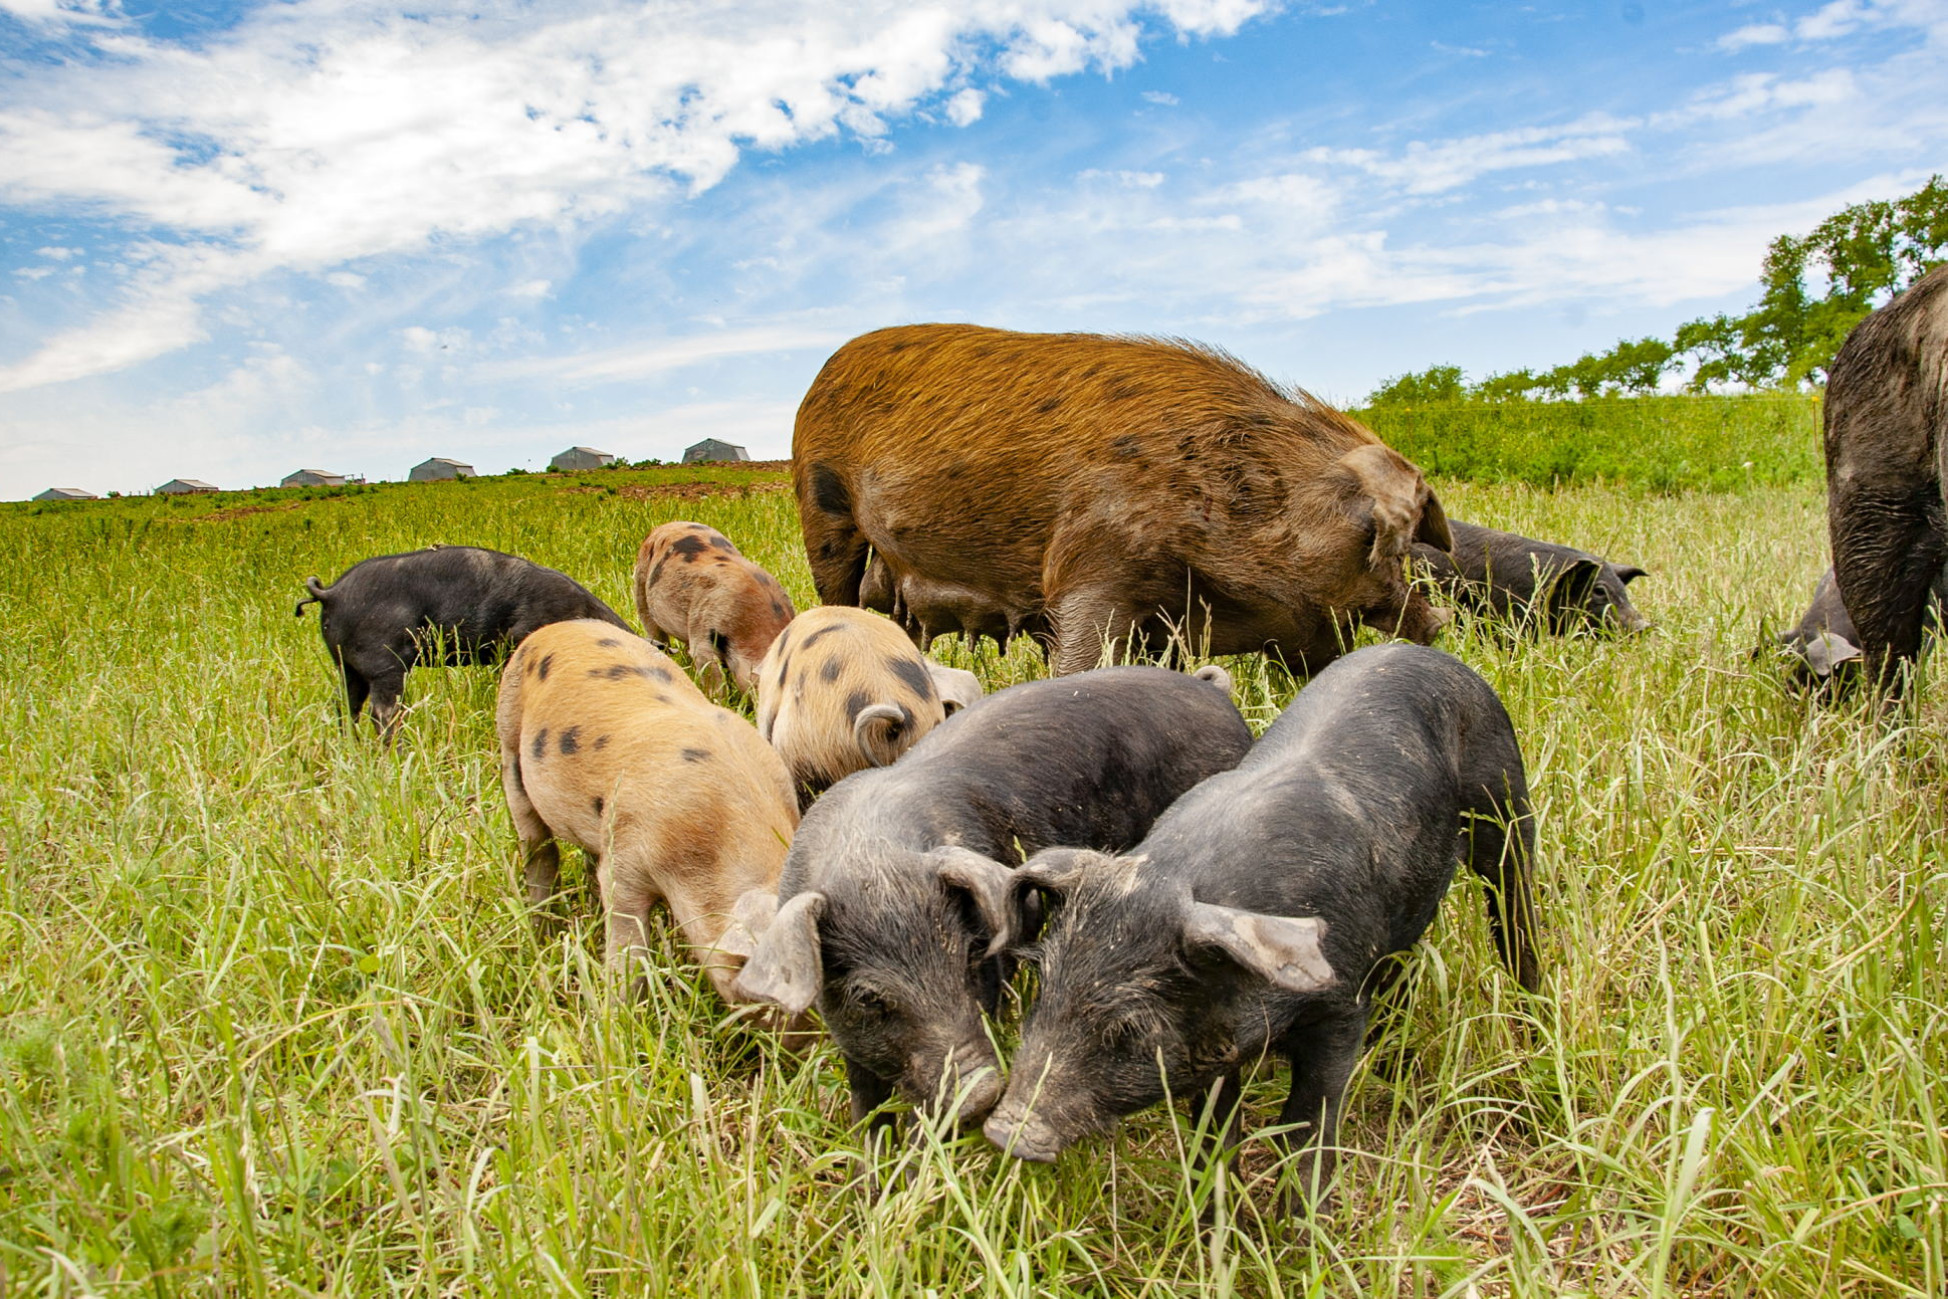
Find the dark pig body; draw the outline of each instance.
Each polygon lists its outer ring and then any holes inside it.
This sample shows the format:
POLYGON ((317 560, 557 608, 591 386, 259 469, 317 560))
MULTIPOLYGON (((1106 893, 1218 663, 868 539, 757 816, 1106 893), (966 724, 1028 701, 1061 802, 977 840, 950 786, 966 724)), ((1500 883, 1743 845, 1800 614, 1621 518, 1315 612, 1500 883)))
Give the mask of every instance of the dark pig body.
MULTIPOLYGON (((1042 889, 1054 911, 1039 945, 1040 994, 1027 1019, 1006 1095, 986 1126, 989 1138, 1021 1157, 1048 1161, 1074 1140, 1163 1099, 1222 1082, 1221 1118, 1233 1121, 1242 1067, 1269 1051, 1289 1061, 1293 1083, 1279 1122, 1306 1125, 1309 1141, 1333 1142, 1342 1095, 1364 1038, 1371 1001, 1436 914, 1459 857, 1490 884, 1491 924, 1498 950, 1525 989, 1538 985, 1528 875, 1533 836, 1523 762, 1511 724, 1492 687, 1458 661, 1431 648, 1391 645, 1359 650, 1315 677, 1236 769, 1210 778, 1172 806, 1141 844, 1121 857, 1058 848, 1038 855, 1017 872, 1017 890, 1042 889)), ((1330 1153, 1319 1154, 1321 1182, 1330 1172, 1330 1153)))
POLYGON ((1000 956, 1015 934, 1012 866, 1025 854, 1059 843, 1122 849, 1140 840, 1158 814, 1199 781, 1234 764, 1250 749, 1251 735, 1221 682, 1148 667, 1118 667, 1018 685, 982 699, 933 730, 892 766, 861 771, 835 784, 806 814, 785 861, 775 917, 764 926, 739 983, 745 994, 776 1002, 794 1014, 815 1001, 847 1064, 854 1118, 863 1118, 896 1092, 923 1108, 959 1097, 962 1120, 978 1120, 1001 1094, 998 1066, 981 1014, 995 1009, 1003 974, 1000 956))
POLYGON ((356 721, 369 696, 375 726, 388 734, 394 723, 407 671, 428 661, 436 642, 443 651, 435 666, 488 662, 541 626, 577 619, 597 619, 628 631, 628 625, 606 604, 565 574, 513 555, 477 547, 437 546, 428 549, 371 558, 352 566, 327 588, 313 576, 305 581, 311 595, 297 604, 298 616, 308 602, 321 605, 321 628, 326 646, 341 669, 350 717, 356 721))
POLYGON ((1635 566, 1618 566, 1588 552, 1450 518, 1451 552, 1417 543, 1412 550, 1415 568, 1431 577, 1457 605, 1529 629, 1563 634, 1582 628, 1611 632, 1640 632, 1650 624, 1632 605, 1625 587, 1645 572, 1635 566))
POLYGON ((1944 503, 1944 484, 1948 484, 1948 265, 1932 270, 1854 328, 1829 367, 1823 413, 1828 482, 1828 524, 1837 588, 1857 633, 1866 676, 1898 690, 1904 677, 1898 668, 1920 654, 1930 602, 1948 597, 1948 507, 1944 503))

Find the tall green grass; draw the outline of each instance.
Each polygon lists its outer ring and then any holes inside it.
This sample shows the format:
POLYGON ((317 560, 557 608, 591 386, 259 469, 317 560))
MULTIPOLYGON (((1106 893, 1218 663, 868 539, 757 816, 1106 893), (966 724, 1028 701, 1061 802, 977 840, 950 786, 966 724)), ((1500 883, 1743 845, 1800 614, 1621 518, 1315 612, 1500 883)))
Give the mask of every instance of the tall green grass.
POLYGON ((1606 397, 1574 402, 1468 401, 1369 407, 1356 413, 1385 440, 1432 476, 1548 487, 1597 482, 1631 486, 1655 492, 1736 490, 1751 486, 1815 483, 1823 480, 1819 397, 1800 394, 1758 394, 1741 396, 1606 397))
MULTIPOLYGON (((345 732, 314 617, 291 617, 303 576, 431 541, 496 545, 565 569, 625 612, 634 547, 655 523, 687 516, 721 527, 804 602, 812 596, 789 494, 745 489, 693 500, 623 494, 678 475, 655 471, 408 487, 243 502, 141 500, 0 515, 0 719, 7 735, 0 868, 0 1285, 5 1294, 1124 1295, 1941 1295, 1948 1286, 1948 874, 1941 846, 1948 740, 1937 665, 1908 713, 1809 706, 1749 655, 1762 621, 1788 618, 1824 566, 1820 495, 1808 484, 1648 499, 1634 491, 1437 483, 1455 514, 1585 546, 1651 570, 1632 590, 1659 630, 1631 641, 1507 641, 1462 625, 1446 644, 1497 686, 1516 720, 1538 799, 1546 997, 1525 999, 1493 960, 1476 885, 1460 880, 1412 965, 1412 998, 1354 1076, 1336 1209, 1296 1224, 1270 1218, 1284 1164, 1262 1138, 1248 1142, 1233 1173, 1192 1168, 1184 1112, 1152 1111, 1044 1169, 1007 1160, 980 1138, 923 1132, 866 1176, 831 1050, 794 1059, 738 1028, 665 935, 647 1005, 619 1004, 601 974, 597 918, 545 944, 529 928, 494 760, 491 669, 421 670, 396 752, 345 732)), ((1032 651, 969 653, 946 641, 937 652, 999 685, 1041 672, 1032 651)), ((1240 701, 1260 727, 1291 697, 1292 682, 1238 659, 1240 701)), ((1283 1079, 1267 1066, 1248 1095, 1254 1129, 1274 1115, 1283 1079)))

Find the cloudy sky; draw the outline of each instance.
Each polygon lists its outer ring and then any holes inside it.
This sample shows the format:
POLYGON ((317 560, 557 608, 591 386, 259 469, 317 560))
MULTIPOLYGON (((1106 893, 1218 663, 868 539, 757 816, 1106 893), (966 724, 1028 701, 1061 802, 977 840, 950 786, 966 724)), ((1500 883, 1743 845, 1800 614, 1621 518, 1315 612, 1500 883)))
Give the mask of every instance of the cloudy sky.
POLYGON ((665 460, 705 434, 785 456, 796 399, 834 346, 865 329, 920 319, 1181 335, 1221 344, 1282 379, 1349 401, 1398 372, 1451 362, 1475 372, 1545 364, 1752 300, 1764 244, 1849 202, 1909 192, 1948 162, 1948 0, 1836 0, 1821 4, 1617 2, 1504 4, 1126 0, 420 0, 0 0, 0 499, 55 484, 136 491, 181 474, 247 487, 305 465, 395 479, 425 455, 459 456, 486 472, 540 463, 571 442, 665 460))

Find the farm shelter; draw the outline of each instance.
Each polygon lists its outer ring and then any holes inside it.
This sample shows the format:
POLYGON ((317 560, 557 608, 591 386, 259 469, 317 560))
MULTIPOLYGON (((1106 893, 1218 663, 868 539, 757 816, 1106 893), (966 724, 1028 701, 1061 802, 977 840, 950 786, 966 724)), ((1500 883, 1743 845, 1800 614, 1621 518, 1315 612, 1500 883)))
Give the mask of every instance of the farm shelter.
POLYGON ((288 475, 281 480, 279 486, 284 488, 314 486, 336 487, 345 485, 348 481, 347 476, 329 471, 317 469, 301 469, 288 475))
POLYGON ((31 498, 37 502, 99 499, 95 494, 84 489, 68 487, 52 487, 31 498))
POLYGON ((409 482, 425 482, 477 477, 473 466, 453 459, 434 457, 414 466, 409 473, 409 482))
POLYGON ((572 472, 600 468, 615 463, 615 455, 584 446, 574 446, 555 455, 549 463, 550 472, 572 472))
POLYGON ((751 458, 744 447, 713 439, 706 439, 687 448, 683 454, 682 463, 687 464, 720 461, 745 461, 751 458))
POLYGON ((155 488, 156 493, 170 495, 204 493, 214 493, 220 490, 217 487, 204 481, 191 478, 175 478, 155 488))

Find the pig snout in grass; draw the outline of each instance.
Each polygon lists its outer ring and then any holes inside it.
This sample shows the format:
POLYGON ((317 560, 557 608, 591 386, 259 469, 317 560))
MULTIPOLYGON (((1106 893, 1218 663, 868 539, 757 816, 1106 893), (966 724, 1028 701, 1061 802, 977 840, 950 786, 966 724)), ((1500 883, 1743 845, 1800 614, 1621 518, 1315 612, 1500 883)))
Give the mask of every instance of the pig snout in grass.
POLYGON ((989 695, 932 731, 893 766, 862 770, 836 783, 805 815, 780 878, 781 903, 738 981, 743 993, 796 1011, 816 1005, 847 1066, 853 1113, 863 1120, 896 1095, 928 1114, 953 1104, 962 1122, 978 1122, 1002 1094, 1001 1072, 984 1017, 996 1012, 1021 923, 1012 870, 1019 854, 1062 843, 1096 844, 1114 850, 1137 843, 1160 812, 1206 776, 1234 765, 1250 747, 1250 731, 1226 694, 1211 681, 1149 667, 1128 666, 1027 683, 989 695))
POLYGON ((1365 1036, 1371 1003, 1398 975, 1396 954, 1410 949, 1432 919, 1460 858, 1487 884, 1490 931, 1502 960, 1526 991, 1539 986, 1529 874, 1533 837, 1524 766, 1510 720, 1490 686, 1458 661, 1433 649, 1393 644, 1357 651, 1317 675, 1236 769, 1211 776, 1171 806, 1141 843, 1121 855, 1062 847, 1037 853, 1016 873, 1016 891, 1040 893, 1048 914, 1042 934, 1022 952, 1040 965, 1040 992, 1028 1013, 1005 1093, 984 1128, 995 1143, 1025 1159, 1048 1160, 1069 1144, 1171 1095, 1187 1098, 1217 1084, 1221 1141, 1235 1128, 1241 1068, 1269 1052, 1285 1058, 1293 1080, 1278 1123, 1303 1135, 1300 1170, 1308 1186, 1328 1183, 1343 1093, 1365 1036))

